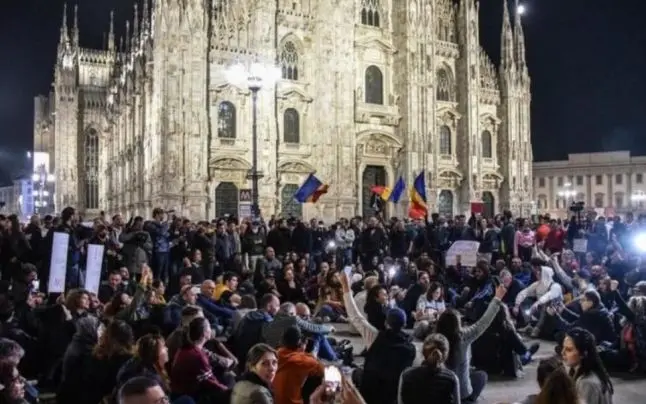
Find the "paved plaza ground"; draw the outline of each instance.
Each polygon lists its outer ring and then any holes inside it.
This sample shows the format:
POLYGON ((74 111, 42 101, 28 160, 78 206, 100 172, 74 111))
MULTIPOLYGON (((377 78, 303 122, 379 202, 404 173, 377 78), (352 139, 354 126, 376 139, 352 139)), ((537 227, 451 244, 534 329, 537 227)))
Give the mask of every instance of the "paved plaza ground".
MULTIPOLYGON (((525 375, 522 379, 514 380, 491 380, 485 390, 479 404, 513 403, 537 391, 536 376, 536 371, 538 360, 553 355, 555 344, 550 342, 541 342, 541 347, 532 363, 525 367, 525 375)), ((612 401, 616 404, 634 404, 646 402, 646 379, 637 380, 619 379, 614 377, 615 394, 612 401)), ((364 348, 360 337, 349 332, 349 326, 345 324, 335 324, 338 338, 346 338, 352 341, 355 353, 361 352, 364 348)), ((418 344, 418 361, 422 359, 419 353, 420 344, 418 344)), ((362 358, 357 358, 357 363, 362 364, 362 358)))

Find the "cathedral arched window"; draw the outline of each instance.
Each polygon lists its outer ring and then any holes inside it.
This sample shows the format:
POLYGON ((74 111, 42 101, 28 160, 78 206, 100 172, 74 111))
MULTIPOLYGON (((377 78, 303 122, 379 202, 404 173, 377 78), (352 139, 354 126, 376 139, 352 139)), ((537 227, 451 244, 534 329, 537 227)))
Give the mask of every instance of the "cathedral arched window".
POLYGON ((297 81, 299 78, 299 68, 298 64, 299 60, 298 53, 297 49, 295 45, 292 41, 286 41, 283 46, 281 51, 280 58, 280 62, 282 73, 282 79, 297 81))
POLYGON ((289 108, 284 111, 283 116, 283 139, 285 143, 300 143, 300 118, 299 114, 297 110, 293 108, 289 108))
POLYGON ((380 0, 362 0, 361 11, 361 24, 376 27, 380 27, 379 1, 380 0))
POLYGON ((372 65, 367 68, 365 72, 365 102, 369 104, 376 104, 383 105, 384 96, 383 95, 384 91, 383 84, 383 75, 380 69, 376 66, 372 65))
POLYGON ((444 68, 440 68, 437 72, 436 79, 436 99, 439 101, 452 101, 452 86, 451 79, 448 72, 444 68))
POLYGON ((482 157, 485 158, 492 158, 493 151, 492 148, 492 136, 490 132, 486 130, 484 131, 483 131, 481 136, 482 148, 482 157))
POLYGON ((439 138, 440 144, 440 155, 452 155, 452 141, 451 137, 452 137, 450 128, 445 125, 440 128, 440 134, 439 138))
POLYGON ((93 128, 86 131, 84 142, 84 155, 85 159, 84 163, 85 179, 85 209, 99 209, 99 189, 98 185, 99 165, 99 137, 97 131, 93 128))
POLYGON ((236 139, 236 108, 230 101, 224 101, 220 103, 218 110, 218 137, 228 139, 236 139))

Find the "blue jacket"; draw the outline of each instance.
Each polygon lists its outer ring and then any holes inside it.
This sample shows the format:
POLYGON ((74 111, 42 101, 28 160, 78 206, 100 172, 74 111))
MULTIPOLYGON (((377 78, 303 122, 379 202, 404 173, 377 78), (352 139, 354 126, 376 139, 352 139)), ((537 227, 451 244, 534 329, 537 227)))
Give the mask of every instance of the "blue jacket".
POLYGON ((148 221, 145 226, 145 230, 149 232, 153 243, 153 248, 154 252, 159 253, 166 253, 170 252, 170 234, 169 229, 170 225, 168 222, 164 222, 148 221))
POLYGON ((201 294, 199 294, 197 298, 197 304, 205 311, 217 317, 217 318, 230 319, 233 317, 234 310, 221 306, 214 302, 209 298, 201 294))

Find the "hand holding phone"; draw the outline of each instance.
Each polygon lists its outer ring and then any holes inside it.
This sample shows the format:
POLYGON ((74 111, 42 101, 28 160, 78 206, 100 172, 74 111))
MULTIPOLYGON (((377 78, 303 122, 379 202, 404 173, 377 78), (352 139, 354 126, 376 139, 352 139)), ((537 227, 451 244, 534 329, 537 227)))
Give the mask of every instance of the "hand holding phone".
POLYGON ((325 386, 324 397, 324 402, 334 402, 337 395, 341 391, 342 377, 340 370, 335 366, 327 366, 324 371, 324 382, 325 386))

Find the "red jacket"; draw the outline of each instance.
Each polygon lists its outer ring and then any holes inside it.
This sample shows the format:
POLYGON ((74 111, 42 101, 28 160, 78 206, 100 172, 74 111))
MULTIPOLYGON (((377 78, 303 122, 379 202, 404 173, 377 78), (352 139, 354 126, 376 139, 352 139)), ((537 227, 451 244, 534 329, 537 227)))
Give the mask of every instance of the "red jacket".
POLYGON ((561 229, 552 229, 548 234, 545 240, 545 246, 544 244, 545 249, 549 249, 550 253, 560 252, 563 250, 565 237, 565 232, 561 229))
POLYGON ((171 369, 171 389, 172 393, 180 395, 188 395, 193 397, 197 396, 200 392, 217 390, 222 391, 227 390, 227 387, 218 381, 214 375, 207 356, 200 348, 193 346, 194 347, 182 348, 176 354, 171 369))

